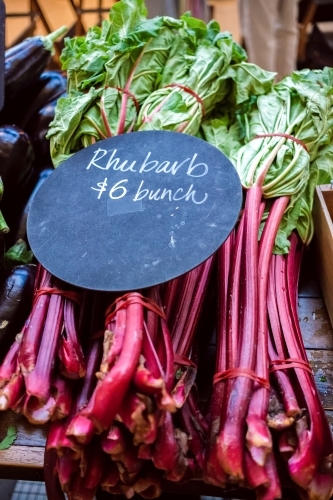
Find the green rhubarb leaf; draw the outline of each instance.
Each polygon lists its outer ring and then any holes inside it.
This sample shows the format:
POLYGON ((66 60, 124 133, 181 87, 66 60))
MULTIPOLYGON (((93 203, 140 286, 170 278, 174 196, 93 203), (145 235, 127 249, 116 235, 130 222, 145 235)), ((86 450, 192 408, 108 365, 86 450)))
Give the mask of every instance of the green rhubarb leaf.
POLYGON ((232 100, 237 105, 250 99, 251 95, 262 95, 267 93, 272 89, 275 73, 269 72, 262 69, 256 65, 244 62, 229 66, 227 72, 227 76, 231 78, 233 82, 232 90, 228 98, 232 100))
POLYGON ((10 448, 15 441, 17 437, 17 430, 15 426, 9 426, 7 433, 5 437, 0 443, 0 450, 6 450, 6 449, 10 448))
POLYGON ((110 33, 114 41, 115 39, 114 34, 118 35, 119 39, 125 38, 128 33, 134 30, 137 25, 147 17, 148 12, 145 6, 144 0, 123 0, 120 2, 116 2, 113 6, 110 12, 110 33))

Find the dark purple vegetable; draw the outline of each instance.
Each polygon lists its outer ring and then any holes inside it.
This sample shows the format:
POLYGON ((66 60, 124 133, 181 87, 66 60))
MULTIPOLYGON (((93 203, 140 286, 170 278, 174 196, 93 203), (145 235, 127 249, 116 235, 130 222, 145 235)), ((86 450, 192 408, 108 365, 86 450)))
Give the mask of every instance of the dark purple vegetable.
MULTIPOLYGON (((58 97, 47 104, 32 116, 25 128, 28 133, 34 149, 36 162, 35 160, 36 168, 44 167, 46 165, 52 165, 52 162, 50 154, 50 141, 46 137, 50 123, 54 118, 55 110, 57 103, 58 97)), ((62 94, 64 97, 66 94, 62 94)))
MULTIPOLYGON (((7 125, 0 127, 0 176, 2 180, 4 188, 3 196, 1 200, 1 210, 9 228, 22 209, 29 195, 30 183, 33 172, 33 162, 34 158, 33 149, 29 139, 28 135, 19 128, 15 126, 7 125)), ((8 237, 11 237, 9 232, 8 237)))
POLYGON ((38 78, 27 86, 23 92, 22 92, 13 99, 9 99, 6 104, 0 115, 0 123, 9 123, 14 124, 24 129, 27 123, 38 110, 43 107, 49 102, 57 98, 65 92, 66 92, 67 80, 61 71, 52 70, 54 71, 44 71, 38 78), (29 95, 29 99, 27 99, 27 95, 29 95))
POLYGON ((4 186, 4 194, 2 202, 5 205, 10 196, 13 194, 17 187, 20 187, 27 179, 32 169, 32 165, 34 157, 32 146, 28 136, 25 132, 16 126, 6 125, 1 127, 0 128, 0 173, 4 186))
POLYGON ((21 330, 30 312, 33 296, 34 283, 36 268, 32 263, 28 265, 17 266, 12 269, 3 282, 0 288, 0 360, 14 341, 15 337, 21 330))
POLYGON ((39 75, 44 71, 49 61, 54 41, 66 32, 67 28, 63 27, 44 37, 34 37, 28 38, 19 44, 9 49, 5 53, 5 103, 7 104, 8 100, 13 98, 19 94, 32 82, 38 79, 39 75))

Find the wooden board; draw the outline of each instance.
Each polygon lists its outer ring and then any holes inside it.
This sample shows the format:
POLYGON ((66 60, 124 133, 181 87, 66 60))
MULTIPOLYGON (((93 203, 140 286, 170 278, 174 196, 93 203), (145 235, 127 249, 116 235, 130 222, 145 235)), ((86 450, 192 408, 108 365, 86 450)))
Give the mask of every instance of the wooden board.
POLYGON ((0 413, 0 441, 4 438, 7 430, 9 426, 15 426, 17 430, 17 438, 15 442, 15 446, 23 446, 38 447, 45 445, 47 433, 48 425, 40 426, 36 426, 31 424, 24 418, 19 414, 17 414, 11 411, 0 413))
POLYGON ((312 349, 320 349, 324 350, 333 349, 333 333, 326 307, 322 298, 309 298, 299 297, 298 302, 298 316, 303 337, 305 347, 312 349))
POLYGON ((315 196, 313 213, 315 232, 315 240, 314 240, 316 255, 315 261, 318 278, 330 319, 333 325, 333 224, 332 220, 333 206, 333 189, 329 186, 317 186, 315 196))

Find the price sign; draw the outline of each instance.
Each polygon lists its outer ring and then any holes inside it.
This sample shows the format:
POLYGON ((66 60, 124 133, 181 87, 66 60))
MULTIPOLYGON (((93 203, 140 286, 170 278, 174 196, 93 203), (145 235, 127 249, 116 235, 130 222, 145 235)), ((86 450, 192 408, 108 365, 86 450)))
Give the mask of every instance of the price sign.
POLYGON ((28 236, 31 247, 37 258, 52 274, 69 283, 89 289, 109 291, 120 291, 140 289, 167 281, 194 268, 214 253, 227 237, 237 221, 242 201, 242 192, 239 177, 231 162, 218 150, 201 139, 176 132, 148 131, 126 134, 101 141, 75 154, 59 166, 44 183, 35 196, 28 216, 28 236))

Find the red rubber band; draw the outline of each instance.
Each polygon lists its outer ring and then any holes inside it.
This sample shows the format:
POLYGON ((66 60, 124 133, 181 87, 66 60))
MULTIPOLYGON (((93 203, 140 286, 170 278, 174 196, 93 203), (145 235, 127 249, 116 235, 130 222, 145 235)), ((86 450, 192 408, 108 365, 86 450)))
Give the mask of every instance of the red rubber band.
POLYGON ((256 374, 253 370, 246 368, 232 368, 215 374, 213 380, 213 384, 215 384, 228 379, 240 377, 246 377, 260 384, 264 389, 270 389, 270 383, 265 379, 256 375, 256 374))
POLYGON ((175 353, 174 356, 174 363, 177 364, 184 366, 188 366, 192 367, 196 369, 198 368, 196 364, 190 359, 183 355, 175 353))
POLYGON ((294 368, 298 368, 303 369, 307 371, 312 374, 313 374, 312 370, 308 362, 298 358, 288 358, 284 360, 274 360, 270 362, 270 372, 274 372, 276 371, 294 368))
POLYGON ((57 288, 49 287, 43 287, 38 290, 37 291, 35 295, 35 301, 42 295, 49 294, 60 295, 73 301, 80 305, 81 303, 81 297, 79 293, 72 291, 64 291, 57 288))
POLYGON ((129 91, 125 89, 121 88, 117 86, 106 86, 105 89, 108 88, 113 88, 119 91, 120 92, 124 93, 130 97, 133 100, 137 111, 139 111, 139 104, 135 96, 129 91))
POLYGON ((168 85, 164 88, 173 87, 177 87, 183 90, 193 96, 198 101, 201 106, 202 110, 202 116, 206 115, 205 114, 205 108, 203 100, 202 100, 198 94, 197 94, 191 89, 190 88, 180 84, 174 83, 169 85, 168 85))
POLYGON ((137 295, 133 297, 130 293, 128 293, 119 298, 114 301, 114 303, 109 306, 105 314, 105 328, 110 323, 120 309, 126 308, 132 304, 140 304, 147 309, 148 309, 155 313, 164 319, 166 319, 165 315, 161 308, 152 300, 141 295, 137 295), (120 304, 119 303, 120 301, 124 301, 120 304))
POLYGON ((284 137, 288 139, 292 140, 303 147, 307 153, 308 151, 308 149, 305 143, 299 139, 291 135, 284 133, 274 132, 276 133, 271 133, 259 134, 252 138, 251 140, 257 139, 258 138, 273 137, 277 136, 278 137, 284 137))

